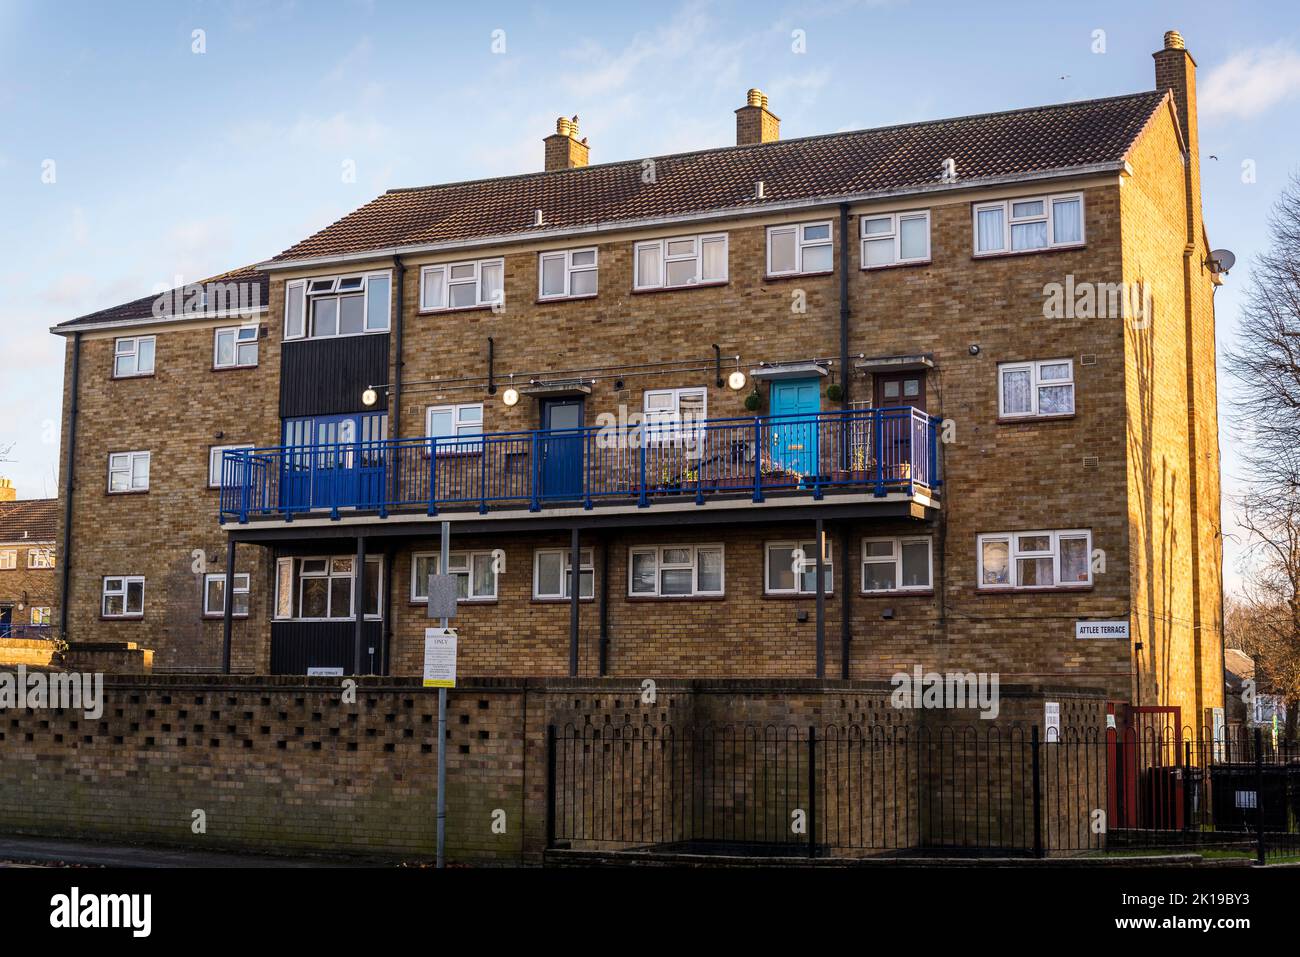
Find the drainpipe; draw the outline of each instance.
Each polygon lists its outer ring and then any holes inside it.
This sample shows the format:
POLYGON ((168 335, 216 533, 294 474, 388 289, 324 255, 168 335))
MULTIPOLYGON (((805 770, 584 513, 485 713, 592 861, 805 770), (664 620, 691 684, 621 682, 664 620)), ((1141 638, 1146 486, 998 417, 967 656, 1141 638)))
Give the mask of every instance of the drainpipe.
POLYGON ((73 333, 68 436, 68 446, 66 452, 66 479, 64 491, 64 526, 60 550, 61 570, 60 636, 66 642, 68 631, 68 616, 71 561, 71 530, 73 510, 73 496, 75 488, 75 458, 77 426, 79 406, 79 374, 81 343, 81 332, 73 333))
MULTIPOLYGON (((844 408, 849 409, 851 377, 849 366, 849 244, 848 240, 849 208, 847 203, 841 203, 839 207, 840 266, 839 275, 839 302, 841 381, 844 408)), ((850 534, 851 523, 845 521, 841 534, 841 577, 842 581, 840 642, 841 650, 841 678, 847 680, 850 676, 849 651, 851 640, 850 606, 852 589, 851 583, 858 579, 849 575, 850 561, 850 534)), ((841 442, 842 456, 841 468, 849 469, 849 442, 841 442)))
POLYGON ((403 307, 405 267, 400 257, 394 257, 394 304, 395 308, 394 343, 395 354, 392 392, 393 398, 393 410, 391 420, 391 433, 393 438, 401 438, 401 429, 402 389, 404 356, 403 352, 404 334, 404 311, 403 307))

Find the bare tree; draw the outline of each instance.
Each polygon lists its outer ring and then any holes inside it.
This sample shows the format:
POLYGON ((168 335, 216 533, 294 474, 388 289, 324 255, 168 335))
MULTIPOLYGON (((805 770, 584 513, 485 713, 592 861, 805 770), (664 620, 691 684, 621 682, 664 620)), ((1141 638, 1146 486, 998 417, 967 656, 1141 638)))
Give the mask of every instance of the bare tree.
POLYGON ((1246 489, 1237 497, 1240 524, 1250 533, 1242 565, 1243 595, 1234 638, 1250 646, 1241 648, 1255 657, 1273 692, 1285 696, 1288 706, 1287 737, 1294 738, 1300 691, 1300 179, 1297 175, 1278 199, 1269 221, 1271 240, 1268 251, 1257 257, 1245 305, 1239 346, 1225 357, 1228 370, 1241 384, 1229 416, 1240 443, 1246 489))

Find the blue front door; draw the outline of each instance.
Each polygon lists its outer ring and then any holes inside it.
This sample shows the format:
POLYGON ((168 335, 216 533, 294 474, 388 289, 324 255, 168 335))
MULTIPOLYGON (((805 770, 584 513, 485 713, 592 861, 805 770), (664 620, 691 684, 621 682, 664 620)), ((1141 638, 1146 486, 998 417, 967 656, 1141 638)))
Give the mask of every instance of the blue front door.
POLYGON ((281 484, 281 508, 312 509, 349 507, 377 508, 384 498, 386 456, 383 444, 387 429, 387 413, 356 413, 350 414, 286 419, 283 426, 283 443, 287 450, 281 484))
POLYGON ((539 441, 541 498, 575 500, 582 496, 583 486, 582 480, 585 443, 585 434, 582 430, 584 419, 584 404, 582 398, 543 399, 541 410, 541 423, 543 431, 539 441))
POLYGON ((770 405, 771 420, 770 425, 769 452, 773 468, 803 475, 812 475, 818 472, 818 440, 821 382, 819 378, 777 380, 771 384, 770 405))

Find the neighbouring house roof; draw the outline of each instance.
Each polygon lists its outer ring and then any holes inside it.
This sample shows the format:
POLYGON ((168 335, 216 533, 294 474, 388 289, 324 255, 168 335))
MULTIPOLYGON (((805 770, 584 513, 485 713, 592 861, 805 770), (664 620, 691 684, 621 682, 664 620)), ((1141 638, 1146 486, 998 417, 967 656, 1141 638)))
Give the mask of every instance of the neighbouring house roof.
POLYGON ((187 286, 176 287, 164 294, 155 294, 113 307, 85 315, 57 324, 55 330, 73 330, 80 327, 150 318, 154 318, 155 305, 162 298, 165 306, 160 310, 162 317, 175 316, 198 319, 211 318, 219 313, 211 312, 185 313, 183 307, 188 291, 196 286, 207 287, 213 284, 248 284, 249 293, 257 296, 257 303, 266 306, 269 283, 268 274, 254 266, 250 265, 226 272, 187 286))
POLYGON ((944 160, 954 159, 958 185, 1119 165, 1167 93, 1154 91, 1115 97, 657 157, 651 175, 645 159, 483 180, 391 190, 273 258, 268 265, 316 258, 540 232, 731 210, 760 211, 765 207, 824 198, 903 192, 941 185, 944 160), (542 210, 544 226, 536 225, 536 210, 542 210), (757 182, 764 183, 763 198, 757 198, 757 182))
POLYGON ((34 499, 5 502, 0 502, 0 543, 10 544, 26 541, 35 543, 55 541, 58 512, 58 499, 34 499))
POLYGON ((1254 678, 1256 669, 1255 661, 1249 654, 1237 649, 1224 649, 1224 656, 1225 669, 1227 673, 1226 679, 1231 686, 1239 686, 1243 680, 1254 678))

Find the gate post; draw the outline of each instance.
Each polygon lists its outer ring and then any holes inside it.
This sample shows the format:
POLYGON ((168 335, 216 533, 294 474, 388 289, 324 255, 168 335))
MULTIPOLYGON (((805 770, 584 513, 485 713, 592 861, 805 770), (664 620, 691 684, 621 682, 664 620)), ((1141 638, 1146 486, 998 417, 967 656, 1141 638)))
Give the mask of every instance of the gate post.
POLYGON ((1256 825, 1257 861, 1258 865, 1264 865, 1266 860, 1263 785, 1263 758, 1262 747, 1263 739, 1261 727, 1256 726, 1254 735, 1255 755, 1256 813, 1257 818, 1256 825))
POLYGON ((548 724, 546 739, 547 756, 546 763, 545 843, 545 849, 553 849, 555 843, 556 769, 557 764, 556 745, 556 729, 554 724, 548 724))
POLYGON ((1032 726, 1031 743, 1032 785, 1033 815, 1033 853, 1036 858, 1042 858, 1044 854, 1042 835, 1042 823, 1041 804, 1042 798, 1040 774, 1040 742, 1038 725, 1032 726))
POLYGON ((809 802, 808 827, 808 857, 815 860, 816 854, 817 797, 816 792, 816 727, 810 724, 808 737, 809 747, 808 772, 809 802))

